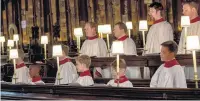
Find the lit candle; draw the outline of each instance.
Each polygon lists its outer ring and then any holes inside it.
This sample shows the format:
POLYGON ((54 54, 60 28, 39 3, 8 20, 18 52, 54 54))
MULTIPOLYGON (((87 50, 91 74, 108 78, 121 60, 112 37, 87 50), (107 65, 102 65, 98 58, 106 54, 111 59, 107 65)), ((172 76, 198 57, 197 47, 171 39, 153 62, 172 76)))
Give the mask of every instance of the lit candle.
POLYGON ((129 33, 127 34, 129 34, 129 38, 131 38, 131 30, 133 27, 132 26, 132 22, 126 22, 126 25, 129 33))

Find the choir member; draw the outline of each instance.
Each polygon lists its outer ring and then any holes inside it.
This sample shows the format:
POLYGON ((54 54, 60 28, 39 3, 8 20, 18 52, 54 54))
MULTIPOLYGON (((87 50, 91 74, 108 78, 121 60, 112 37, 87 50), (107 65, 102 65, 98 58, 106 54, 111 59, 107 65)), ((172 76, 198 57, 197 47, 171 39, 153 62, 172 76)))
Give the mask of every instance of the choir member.
MULTIPOLYGON (((196 2, 193 0, 194 1, 190 0, 192 1, 187 1, 183 2, 183 12, 184 16, 189 16, 191 25, 189 25, 191 26, 187 28, 187 35, 189 36, 191 35, 195 35, 199 36, 199 40, 200 38, 200 16, 198 14, 198 9, 199 5, 198 2, 196 2)), ((178 50, 178 54, 185 54, 185 37, 184 38, 185 34, 185 29, 183 29, 181 34, 178 50)), ((194 77, 194 68, 192 67, 185 67, 184 70, 185 70, 185 74, 187 79, 193 79, 194 77)), ((198 74, 199 76, 200 74, 200 67, 197 68, 198 74)), ((187 54, 191 54, 191 52, 189 51, 186 52, 187 54)), ((200 76, 199 77, 200 79, 200 76)))
POLYGON ((60 70, 60 79, 61 78, 59 82, 58 78, 59 80, 58 75, 59 70, 58 72, 57 70, 57 72, 56 78, 55 85, 62 84, 67 84, 75 82, 77 80, 78 76, 77 72, 76 67, 70 60, 68 57, 69 47, 65 45, 62 45, 62 50, 63 56, 60 56, 59 58, 59 62, 60 68, 59 66, 60 70))
POLYGON ((80 72, 79 78, 77 79, 76 83, 78 83, 82 86, 89 86, 94 84, 94 82, 89 69, 91 62, 91 58, 89 56, 85 55, 80 55, 82 56, 78 56, 76 59, 76 63, 77 71, 80 72))
MULTIPOLYGON (((22 83, 27 84, 29 79, 29 76, 28 69, 23 60, 25 55, 24 56, 24 51, 22 49, 18 49, 18 55, 20 57, 16 59, 16 72, 15 70, 16 74, 16 77, 15 75, 16 79, 16 83, 22 83)), ((13 85, 15 82, 15 78, 13 78, 12 81, 13 85)))
MULTIPOLYGON (((108 56, 108 52, 106 44, 104 40, 100 38, 98 38, 97 33, 97 27, 96 23, 92 22, 87 22, 85 25, 84 29, 86 34, 87 39, 86 39, 82 45, 80 52, 82 54, 87 55, 91 57, 93 56, 102 57, 106 57, 108 56)), ((103 70, 99 67, 97 67, 96 69, 95 67, 94 73, 94 77, 110 77, 110 73, 111 74, 109 70, 103 70), (102 73, 103 72, 105 73, 102 73)))
POLYGON ((182 68, 176 59, 175 60, 176 53, 177 55, 178 48, 177 44, 173 41, 167 41, 161 44, 161 52, 160 56, 162 61, 164 61, 164 65, 163 63, 157 70, 151 79, 150 86, 150 87, 163 88, 187 88, 186 80, 184 71, 183 66, 182 68))
POLYGON ((45 84, 42 80, 40 75, 40 71, 41 69, 40 65, 41 61, 40 63, 36 62, 34 64, 30 65, 29 70, 30 79, 29 84, 36 85, 45 85, 45 84))
POLYGON ((117 64, 116 60, 110 65, 112 65, 111 69, 112 67, 112 74, 114 79, 110 80, 107 84, 107 85, 115 87, 117 87, 117 83, 119 83, 119 87, 133 87, 132 83, 129 81, 125 74, 126 68, 126 66, 127 68, 126 63, 124 59, 120 59, 119 62, 119 72, 117 75, 117 67, 116 62, 117 64), (118 78, 119 75, 119 80, 118 78))

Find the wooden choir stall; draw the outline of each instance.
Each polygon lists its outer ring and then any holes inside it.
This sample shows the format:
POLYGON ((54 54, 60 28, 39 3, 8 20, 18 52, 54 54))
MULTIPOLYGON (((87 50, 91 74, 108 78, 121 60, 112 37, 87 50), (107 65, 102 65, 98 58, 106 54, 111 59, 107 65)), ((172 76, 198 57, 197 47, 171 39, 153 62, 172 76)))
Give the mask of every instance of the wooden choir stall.
MULTIPOLYGON (((194 21, 190 20, 188 16, 183 16, 183 9, 184 1, 191 1, 189 0, 1 0, 1 21, 0 31, 1 29, 0 39, 1 91, 1 99, 4 100, 200 100, 200 81, 197 77, 196 69, 200 67, 200 43, 186 40, 190 34, 195 34, 196 39, 200 38, 200 33, 187 33, 191 23, 198 21, 200 22, 200 6, 192 5, 196 7, 196 12, 198 16, 194 21), (153 2, 157 2, 163 6, 160 15, 162 15, 160 23, 165 21, 169 24, 174 43, 183 43, 184 54, 175 54, 176 59, 182 68, 194 68, 194 78, 190 79, 186 79, 187 88, 154 88, 150 87, 151 78, 159 67, 163 64, 160 53, 150 52, 146 54, 147 50, 147 38, 152 27, 156 22, 154 18, 150 15, 150 6, 153 2), (96 49, 101 46, 105 48, 105 56, 100 56, 88 55, 91 60, 91 64, 88 67, 90 74, 95 84, 88 86, 82 86, 75 83, 64 84, 60 84, 60 71, 60 58, 64 53, 69 61, 73 64, 76 69, 76 75, 80 76, 80 71, 78 72, 78 66, 77 57, 83 55, 82 49, 85 41, 96 38, 106 45, 94 45, 96 49), (116 59, 117 63, 117 75, 119 76, 119 68, 118 59, 120 58, 125 60, 127 67, 134 68, 139 68, 141 77, 136 79, 131 78, 128 80, 132 83, 133 87, 119 87, 119 77, 118 79, 118 87, 113 87, 106 85, 113 78, 109 77, 96 77, 94 71, 98 69, 102 70, 111 69, 111 65, 116 59), (125 26, 124 30, 119 27, 120 31, 124 31, 126 38, 130 39, 133 44, 126 46, 135 47, 135 50, 131 50, 129 55, 128 54, 120 54, 120 51, 115 57, 113 54, 114 47, 113 43, 121 41, 119 37, 115 34, 117 25, 119 23, 125 26), (23 66, 26 67, 27 77, 21 75, 21 78, 26 78, 31 79, 33 84, 25 83, 16 83, 17 78, 16 75, 17 62, 19 63, 23 60, 23 66), (40 80, 45 84, 39 85, 33 83, 33 78, 35 75, 41 77, 40 80), (89 30, 96 36, 89 37, 87 31, 88 31, 87 24, 94 28, 96 30, 89 30), (149 68, 150 72, 150 78, 144 78, 144 68, 149 68), (190 54, 188 46, 192 52, 190 54), (36 71, 34 75, 30 73, 36 71), (186 34, 181 35, 184 31, 186 34), (56 45, 61 47, 55 48, 56 45), (58 80, 58 84, 56 84, 56 80, 58 80), (59 51, 56 54, 55 50, 59 51)), ((159 35, 150 41, 159 40, 159 35)), ((200 4, 200 0, 193 0, 199 4, 200 4)), ((155 27, 156 31, 160 31, 160 29, 155 27)), ((86 48, 90 47, 91 42, 86 48)), ((200 27, 195 29, 199 31, 200 27)), ((123 49, 123 53, 125 49, 119 48, 119 50, 123 49)))

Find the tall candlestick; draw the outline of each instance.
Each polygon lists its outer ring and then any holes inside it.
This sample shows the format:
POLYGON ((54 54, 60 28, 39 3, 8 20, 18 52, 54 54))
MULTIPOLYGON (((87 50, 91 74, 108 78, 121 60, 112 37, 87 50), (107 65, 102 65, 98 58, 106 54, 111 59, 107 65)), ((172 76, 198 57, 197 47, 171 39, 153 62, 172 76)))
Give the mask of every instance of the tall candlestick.
POLYGON ((46 44, 44 44, 44 49, 45 61, 47 59, 46 50, 46 44))
POLYGON ((14 71, 13 80, 14 78, 14 84, 18 83, 17 82, 16 73, 16 61, 17 60, 13 59, 14 71))
POLYGON ((131 30, 130 29, 128 30, 129 34, 129 38, 131 38, 131 30))
POLYGON ((195 50, 192 51, 193 55, 193 59, 194 69, 194 77, 195 83, 195 87, 198 88, 198 80, 197 67, 196 58, 196 54, 195 50))
POLYGON ((119 54, 117 54, 117 76, 118 82, 117 83, 117 87, 119 87, 119 54))
POLYGON ((184 46, 185 54, 187 54, 186 45, 187 47, 187 40, 186 42, 187 36, 187 27, 184 28, 185 30, 184 36, 185 40, 184 38, 185 42, 185 46, 184 44, 185 48, 184 46))
POLYGON ((110 49, 110 43, 109 38, 109 34, 107 34, 107 37, 108 49, 110 49))
POLYGON ((146 50, 145 47, 146 47, 145 44, 145 31, 142 31, 143 42, 143 46, 144 50, 146 50))
POLYGON ((4 42, 1 42, 2 47, 1 45, 2 49, 2 53, 4 53, 4 42))

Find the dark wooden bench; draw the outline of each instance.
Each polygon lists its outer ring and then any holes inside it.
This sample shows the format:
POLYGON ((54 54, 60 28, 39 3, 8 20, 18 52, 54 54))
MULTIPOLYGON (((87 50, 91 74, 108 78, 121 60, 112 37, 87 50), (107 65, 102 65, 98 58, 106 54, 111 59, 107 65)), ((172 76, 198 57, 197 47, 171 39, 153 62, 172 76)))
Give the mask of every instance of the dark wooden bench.
POLYGON ((62 99, 66 98, 74 97, 74 99, 94 99, 92 100, 101 99, 125 99, 129 99, 152 100, 152 99, 157 100, 191 100, 200 99, 200 89, 189 89, 191 88, 183 89, 179 88, 175 89, 170 88, 166 89, 160 88, 149 88, 145 87, 129 88, 108 87, 102 87, 92 86, 86 87, 78 86, 58 85, 60 86, 50 85, 17 85, 5 84, 1 84, 1 91, 4 92, 12 92, 24 94, 43 94, 52 95, 52 98, 58 98, 62 99))

